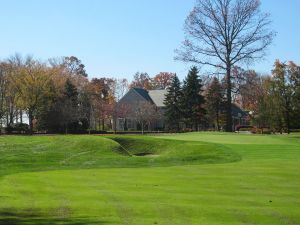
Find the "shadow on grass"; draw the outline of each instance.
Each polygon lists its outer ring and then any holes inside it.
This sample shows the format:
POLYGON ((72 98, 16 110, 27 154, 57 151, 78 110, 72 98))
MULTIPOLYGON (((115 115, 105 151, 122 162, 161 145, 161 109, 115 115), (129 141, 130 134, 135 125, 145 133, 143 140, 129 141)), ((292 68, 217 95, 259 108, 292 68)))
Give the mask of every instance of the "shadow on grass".
POLYGON ((44 215, 38 212, 38 210, 35 211, 31 210, 25 210, 20 212, 19 210, 9 209, 0 209, 0 225, 92 225, 111 224, 111 222, 95 218, 73 217, 63 218, 54 216, 50 216, 44 215))

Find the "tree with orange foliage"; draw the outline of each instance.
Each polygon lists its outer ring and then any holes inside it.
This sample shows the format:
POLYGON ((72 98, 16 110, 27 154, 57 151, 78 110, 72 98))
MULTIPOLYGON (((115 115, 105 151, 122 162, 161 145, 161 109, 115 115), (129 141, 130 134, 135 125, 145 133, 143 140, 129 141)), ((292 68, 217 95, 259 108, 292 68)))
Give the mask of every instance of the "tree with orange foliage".
POLYGON ((132 88, 136 87, 141 88, 143 88, 147 90, 151 90, 152 88, 152 80, 148 74, 149 73, 142 73, 138 72, 134 74, 133 81, 132 81, 129 87, 132 88))
POLYGON ((16 103, 18 106, 26 111, 28 115, 30 131, 33 132, 33 121, 38 112, 40 108, 48 104, 47 100, 48 101, 54 93, 54 87, 53 83, 51 70, 48 69, 45 64, 42 63, 31 58, 28 58, 23 66, 14 67, 14 71, 9 78, 13 88, 17 90, 18 103, 16 103))
POLYGON ((103 131, 105 128, 105 119, 112 119, 113 107, 115 101, 114 92, 115 80, 110 78, 95 78, 93 79, 92 79, 89 85, 90 85, 90 92, 92 105, 94 113, 95 121, 98 121, 98 125, 99 129, 101 127, 103 131))
POLYGON ((166 89, 171 85, 173 77, 175 76, 175 73, 165 72, 160 72, 160 73, 155 76, 154 75, 153 82, 153 88, 156 89, 166 89))

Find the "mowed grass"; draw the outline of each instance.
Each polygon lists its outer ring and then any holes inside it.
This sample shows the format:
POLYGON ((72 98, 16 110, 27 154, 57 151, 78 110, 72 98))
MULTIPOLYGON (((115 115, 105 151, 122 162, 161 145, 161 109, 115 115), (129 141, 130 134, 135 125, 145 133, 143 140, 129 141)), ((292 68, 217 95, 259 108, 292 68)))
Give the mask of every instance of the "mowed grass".
POLYGON ((91 136, 36 136, 32 137, 12 136, 0 136, 0 224, 40 225, 49 224, 59 225, 108 224, 148 225, 152 224, 181 225, 233 225, 248 224, 293 225, 300 224, 300 135, 271 136, 212 133, 192 133, 188 134, 151 136, 113 136, 109 137, 91 136))

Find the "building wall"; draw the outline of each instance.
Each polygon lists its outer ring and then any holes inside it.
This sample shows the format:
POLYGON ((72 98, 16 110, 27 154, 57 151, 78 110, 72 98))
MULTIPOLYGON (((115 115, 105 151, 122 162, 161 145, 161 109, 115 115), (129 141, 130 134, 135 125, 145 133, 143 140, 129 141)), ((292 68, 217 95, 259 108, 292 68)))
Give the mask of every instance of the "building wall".
MULTIPOLYGON (((141 130, 140 125, 136 120, 129 112, 125 117, 116 119, 116 129, 117 131, 136 130, 141 130)), ((148 102, 148 101, 132 89, 117 103, 120 104, 125 104, 131 109, 129 110, 134 110, 134 109, 138 103, 143 102, 148 102)), ((153 131, 158 129, 161 130, 164 128, 164 109, 160 107, 160 108, 156 109, 158 110, 157 114, 161 115, 161 119, 156 120, 158 121, 153 121, 151 124, 147 125, 145 130, 153 131)))
POLYGON ((126 104, 134 106, 135 103, 138 102, 146 102, 146 100, 136 92, 132 89, 117 103, 120 104, 126 104))

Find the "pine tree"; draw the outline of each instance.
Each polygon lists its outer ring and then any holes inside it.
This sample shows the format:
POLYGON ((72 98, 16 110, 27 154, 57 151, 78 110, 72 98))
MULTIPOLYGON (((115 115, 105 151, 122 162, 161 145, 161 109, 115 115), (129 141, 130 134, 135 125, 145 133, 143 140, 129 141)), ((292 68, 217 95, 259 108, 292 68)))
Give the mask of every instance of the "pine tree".
POLYGON ((187 126, 193 129, 198 130, 200 124, 204 121, 204 117, 205 111, 203 107, 204 102, 205 104, 205 100, 202 94, 203 90, 202 89, 203 86, 202 81, 199 77, 198 73, 199 73, 198 69, 194 65, 190 70, 184 82, 183 89, 182 108, 184 112, 184 118, 187 126))
POLYGON ((68 79, 66 82, 65 86, 65 90, 63 99, 59 102, 61 114, 63 119, 63 124, 65 128, 65 133, 67 134, 70 127, 76 123, 77 125, 77 120, 79 119, 78 110, 79 103, 78 98, 78 92, 76 86, 68 79))
POLYGON ((77 104, 78 106, 78 92, 76 86, 72 84, 72 83, 68 78, 65 84, 65 89, 64 94, 66 99, 70 101, 71 101, 73 106, 76 107, 77 104))
POLYGON ((290 128, 291 124, 291 116, 293 109, 292 99, 294 91, 293 90, 291 79, 287 70, 287 66, 279 61, 276 61, 274 67, 272 71, 275 96, 279 104, 282 119, 284 126, 288 133, 289 133, 290 128))
POLYGON ((180 129, 179 124, 181 120, 182 115, 181 106, 180 102, 181 104, 182 93, 180 81, 177 76, 176 73, 172 78, 170 86, 168 87, 166 97, 164 102, 166 107, 165 115, 166 117, 167 124, 169 129, 175 129, 177 132, 180 129))
POLYGON ((216 77, 214 77, 207 90, 206 95, 206 107, 208 116, 210 121, 213 122, 218 131, 219 129, 220 131, 220 117, 222 105, 224 102, 223 96, 224 96, 223 90, 222 86, 219 81, 216 77))

